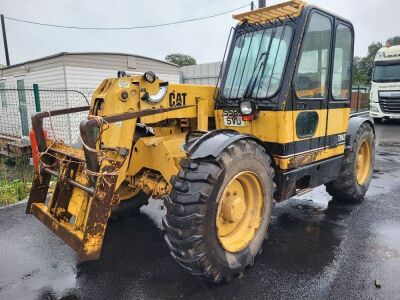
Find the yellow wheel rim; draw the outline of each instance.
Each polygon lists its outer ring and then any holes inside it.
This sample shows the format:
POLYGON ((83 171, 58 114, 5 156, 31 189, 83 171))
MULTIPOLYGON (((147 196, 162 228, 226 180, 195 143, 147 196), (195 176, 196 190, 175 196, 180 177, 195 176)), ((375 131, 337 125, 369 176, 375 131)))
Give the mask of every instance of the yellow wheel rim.
POLYGON ((222 194, 219 200, 216 221, 217 234, 219 241, 225 250, 232 252, 237 252, 245 248, 253 239, 262 221, 264 208, 263 197, 263 192, 261 182, 255 174, 249 171, 245 171, 238 174, 229 181, 222 194))
POLYGON ((363 185, 366 181, 369 175, 371 166, 371 148, 369 143, 367 139, 364 139, 359 149, 356 159, 356 176, 357 182, 359 185, 363 185))

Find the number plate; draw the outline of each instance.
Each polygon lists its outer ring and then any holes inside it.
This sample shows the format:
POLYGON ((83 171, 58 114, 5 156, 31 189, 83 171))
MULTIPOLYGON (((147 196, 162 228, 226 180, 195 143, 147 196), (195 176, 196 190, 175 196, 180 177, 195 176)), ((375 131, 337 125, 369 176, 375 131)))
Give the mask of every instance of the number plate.
POLYGON ((244 122, 241 115, 239 114, 238 110, 232 109, 228 109, 223 111, 223 115, 224 123, 225 126, 244 126, 244 122))
POLYGON ((400 115, 392 115, 391 117, 390 115, 390 119, 400 119, 400 115))

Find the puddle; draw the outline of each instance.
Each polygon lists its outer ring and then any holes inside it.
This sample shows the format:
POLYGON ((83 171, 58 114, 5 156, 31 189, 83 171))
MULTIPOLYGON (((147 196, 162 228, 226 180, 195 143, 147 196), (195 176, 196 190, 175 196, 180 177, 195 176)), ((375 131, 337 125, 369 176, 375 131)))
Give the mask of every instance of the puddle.
POLYGON ((379 142, 379 146, 386 147, 400 147, 400 143, 399 141, 389 140, 382 140, 379 142))
POLYGON ((381 156, 397 156, 397 154, 388 152, 387 152, 380 151, 376 153, 376 155, 381 156))
POLYGON ((383 248, 392 253, 397 253, 397 257, 400 257, 400 223, 396 222, 392 222, 388 221, 379 225, 376 230, 376 237, 378 244, 379 245, 383 248))
POLYGON ((165 208, 162 200, 150 198, 149 200, 149 204, 145 206, 141 207, 141 212, 147 215, 157 226, 160 230, 164 229, 162 225, 162 217, 166 214, 166 210, 165 208))

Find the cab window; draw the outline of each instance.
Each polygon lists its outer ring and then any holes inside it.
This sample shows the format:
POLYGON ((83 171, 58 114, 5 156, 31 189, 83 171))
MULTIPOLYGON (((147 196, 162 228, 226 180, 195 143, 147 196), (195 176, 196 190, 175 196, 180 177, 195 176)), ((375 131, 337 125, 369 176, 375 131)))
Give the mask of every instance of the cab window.
POLYGON ((327 86, 329 70, 328 71, 329 63, 330 49, 332 33, 332 24, 329 18, 318 13, 313 13, 311 17, 307 30, 304 37, 300 57, 299 65, 294 81, 296 96, 302 99, 313 99, 317 98, 321 99, 326 97, 327 91, 327 86))
POLYGON ((283 26, 281 25, 276 27, 275 32, 273 28, 266 28, 262 30, 255 31, 240 35, 235 41, 232 56, 228 68, 227 76, 223 89, 223 95, 225 99, 241 99, 252 77, 258 74, 256 80, 254 89, 251 94, 251 98, 262 99, 272 97, 279 89, 286 61, 289 51, 293 30, 291 26, 283 26), (257 69, 265 63, 265 66, 261 70, 257 69))
POLYGON ((350 78, 351 74, 352 52, 352 33, 350 28, 342 24, 338 24, 336 31, 336 36, 334 52, 333 74, 332 79, 332 94, 334 99, 339 100, 345 100, 349 98, 350 94, 350 78))

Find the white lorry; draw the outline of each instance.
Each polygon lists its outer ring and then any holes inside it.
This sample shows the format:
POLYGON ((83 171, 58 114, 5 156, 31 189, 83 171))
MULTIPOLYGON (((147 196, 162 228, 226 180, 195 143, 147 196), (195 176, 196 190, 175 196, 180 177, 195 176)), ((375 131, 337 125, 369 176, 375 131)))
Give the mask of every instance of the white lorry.
POLYGON ((400 45, 398 46, 389 46, 381 48, 377 53, 374 62, 370 94, 370 116, 378 123, 382 121, 382 119, 400 119, 400 45))

